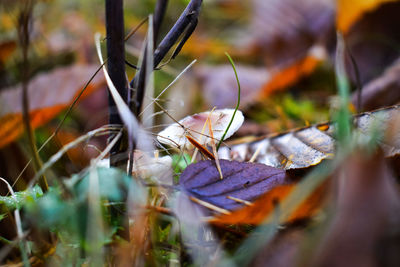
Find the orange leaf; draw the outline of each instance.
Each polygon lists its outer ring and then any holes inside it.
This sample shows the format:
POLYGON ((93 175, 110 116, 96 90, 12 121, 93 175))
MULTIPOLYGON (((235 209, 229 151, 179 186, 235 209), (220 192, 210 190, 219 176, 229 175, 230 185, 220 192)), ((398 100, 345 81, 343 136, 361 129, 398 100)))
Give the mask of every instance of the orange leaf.
POLYGON ((211 54, 215 56, 219 56, 224 55, 224 51, 225 52, 232 49, 230 47, 219 40, 211 39, 199 36, 198 34, 194 34, 188 40, 182 50, 182 53, 190 55, 192 55, 197 58, 202 58, 207 55, 211 54))
MULTIPOLYGON (((263 223, 268 215, 270 215, 274 210, 275 206, 283 201, 293 190, 296 186, 296 184, 289 184, 287 185, 280 185, 267 192, 253 203, 253 205, 247 205, 227 215, 223 215, 217 216, 211 219, 211 223, 218 224, 250 224, 257 225, 263 223)), ((321 185, 312 193, 308 197, 288 218, 287 222, 292 222, 296 220, 310 218, 318 211, 324 198, 327 188, 328 183, 326 182, 321 185)))
POLYGON ((397 1, 398 0, 351 0, 353 1, 345 0, 338 0, 337 9, 337 28, 344 33, 348 31, 353 24, 365 13, 371 11, 375 9, 382 4, 385 3, 397 1))
MULTIPOLYGON (((47 73, 36 76, 29 84, 28 90, 30 109, 29 113, 32 126, 34 129, 45 124, 58 115, 61 111, 69 106, 82 88, 97 68, 96 66, 73 65, 73 66, 59 68, 47 73)), ((2 126, 0 129, 0 148, 8 144, 18 138, 23 133, 22 112, 22 106, 21 101, 22 89, 20 85, 3 90, 0 95, 0 123, 2 126)), ((92 81, 81 98, 86 96, 104 84, 104 78, 99 75, 92 81)))
MULTIPOLYGON (((68 150, 66 153, 68 157, 76 166, 85 167, 90 163, 90 159, 93 158, 99 154, 98 152, 88 146, 88 143, 84 143, 79 145, 68 150)), ((59 145, 64 146, 69 143, 77 139, 81 135, 77 132, 72 130, 59 130, 56 136, 56 140, 61 144, 59 145)), ((95 140, 91 140, 90 143, 94 143, 96 146, 95 140)), ((53 132, 56 129, 52 129, 53 132)))
POLYGON ((318 65, 322 61, 322 57, 313 55, 314 54, 308 53, 310 54, 300 60, 293 63, 285 68, 281 69, 274 74, 270 80, 264 84, 262 88, 261 93, 263 97, 267 97, 272 94, 278 91, 282 90, 295 83, 302 77, 308 75, 313 72, 313 71, 318 65))
POLYGON ((14 41, 6 41, 1 43, 0 44, 0 65, 5 63, 10 56, 12 55, 16 48, 16 42, 14 41))

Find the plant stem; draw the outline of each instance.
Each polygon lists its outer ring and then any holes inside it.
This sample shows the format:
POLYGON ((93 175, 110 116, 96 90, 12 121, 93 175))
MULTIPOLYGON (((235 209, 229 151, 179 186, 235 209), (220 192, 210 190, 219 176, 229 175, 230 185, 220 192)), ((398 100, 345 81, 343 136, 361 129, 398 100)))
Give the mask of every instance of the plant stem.
MULTIPOLYGON (((125 75, 125 69, 124 30, 123 0, 106 0, 105 12, 106 20, 107 48, 107 59, 108 57, 107 67, 109 75, 118 92, 124 101, 127 101, 127 97, 128 93, 125 75)), ((126 142, 118 141, 112 148, 110 152, 110 166, 125 168, 127 161, 127 157, 126 150, 127 152, 126 142)), ((115 102, 109 93, 109 123, 112 125, 124 125, 118 113, 115 102)))
MULTIPOLYGON (((186 29, 192 25, 196 26, 197 19, 199 15, 202 0, 191 0, 190 2, 179 18, 175 24, 163 39, 158 46, 154 53, 153 69, 157 67, 161 62, 164 58, 168 52, 178 40, 180 36, 184 33, 186 29)), ((139 114, 141 109, 144 95, 144 87, 142 87, 141 77, 140 72, 138 76, 137 74, 130 83, 131 87, 136 89, 136 94, 135 99, 129 99, 130 103, 128 104, 135 113, 139 114)), ((165 11, 165 3, 159 3, 165 0, 159 0, 157 4, 156 9, 154 20, 154 25, 157 34, 159 30, 159 26, 162 16, 161 17, 162 12, 160 11, 165 11)), ((183 40, 185 41, 190 37, 186 35, 183 40)), ((189 35, 193 32, 194 28, 192 27, 189 33, 189 35)), ((179 46, 180 47, 184 46, 182 42, 179 46)), ((144 56, 143 61, 145 64, 146 60, 144 56)), ((140 68, 144 69, 142 65, 140 68)), ((154 38, 155 41, 158 38, 154 38)))
POLYGON ((224 139, 233 121, 240 104, 241 87, 235 65, 232 59, 228 53, 226 51, 225 54, 230 62, 234 71, 238 87, 238 97, 237 104, 234 111, 231 119, 223 135, 219 141, 219 142, 216 149, 218 152, 218 150, 224 139))
MULTIPOLYGON (((26 132, 28 136, 28 140, 34 164, 35 171, 41 170, 42 163, 36 146, 36 142, 34 133, 32 127, 30 123, 28 85, 29 81, 29 66, 28 53, 30 41, 29 28, 31 21, 33 6, 33 1, 29 0, 24 3, 24 4, 19 15, 18 20, 18 35, 21 48, 22 52, 22 62, 24 67, 21 69, 22 91, 22 108, 23 122, 26 132)), ((39 180, 39 184, 42 190, 45 192, 48 190, 48 183, 43 173, 39 180)))

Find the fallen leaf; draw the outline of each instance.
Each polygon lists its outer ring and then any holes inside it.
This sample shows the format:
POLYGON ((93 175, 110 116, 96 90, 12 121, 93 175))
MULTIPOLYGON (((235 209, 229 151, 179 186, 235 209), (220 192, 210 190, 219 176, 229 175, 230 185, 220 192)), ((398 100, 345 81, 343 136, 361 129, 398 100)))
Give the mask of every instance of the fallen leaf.
MULTIPOLYGON (((84 85, 95 72, 97 67, 93 65, 74 65, 67 67, 62 67, 45 74, 41 74, 33 78, 29 83, 28 91, 30 110, 29 112, 31 124, 34 129, 45 124, 70 105, 84 85)), ((5 146, 19 137, 24 130, 22 119, 22 87, 20 85, 3 90, 0 94, 0 122, 2 126, 0 130, 0 147, 5 146)), ((101 75, 95 77, 82 96, 85 97, 98 88, 106 83, 101 75)))
POLYGON ((338 30, 342 31, 343 33, 347 32, 350 28, 362 15, 375 9, 385 3, 398 1, 396 0, 354 0, 350 1, 346 0, 337 0, 337 14, 336 21, 338 30))
MULTIPOLYGON (((90 160, 94 158, 99 155, 99 151, 94 149, 93 146, 100 150, 101 146, 96 140, 90 140, 82 144, 76 146, 68 150, 66 153, 68 157, 72 162, 75 166, 79 166, 82 168, 86 167, 90 164, 90 160)), ((64 146, 80 137, 81 135, 80 133, 71 129, 66 130, 62 129, 57 132, 55 139, 59 142, 61 146, 64 146)), ((50 134, 55 131, 55 128, 51 127, 52 128, 50 134)))
POLYGON ((192 164, 185 169, 180 178, 180 184, 182 188, 186 192, 191 196, 221 208, 228 210, 233 210, 242 206, 244 204, 227 197, 231 197, 247 201, 252 201, 268 191, 280 185, 288 184, 292 182, 291 178, 286 175, 284 170, 273 168, 263 164, 222 160, 220 160, 221 171, 223 176, 222 180, 214 162, 216 161, 207 160, 192 164))
POLYGON ((296 83, 299 79, 312 73, 315 69, 322 61, 326 59, 326 52, 324 48, 320 46, 313 46, 304 57, 282 68, 275 70, 271 72, 271 78, 262 86, 260 95, 264 98, 268 97, 272 94, 282 90, 296 83))
POLYGON ((375 152, 371 155, 368 151, 357 151, 348 158, 340 168, 336 177, 336 183, 335 206, 333 212, 333 218, 314 252, 313 264, 306 264, 306 266, 399 266, 400 262, 397 252, 399 245, 399 223, 400 199, 395 180, 387 166, 382 152, 375 152))
MULTIPOLYGON (((306 54, 303 58, 298 59, 289 64, 271 68, 259 67, 256 68, 242 65, 237 65, 236 67, 241 87, 241 102, 240 107, 243 109, 255 102, 270 96, 270 95, 283 90, 296 83, 299 79, 312 73, 318 65, 327 58, 325 49, 320 46, 313 46, 306 54)), ((218 66, 202 66, 196 69, 195 74, 202 85, 201 88, 204 100, 211 107, 215 106, 221 108, 231 107, 235 105, 237 101, 237 82, 233 71, 231 65, 222 65, 218 66)))
POLYGON ((230 47, 226 44, 219 40, 209 38, 205 38, 205 37, 198 34, 193 34, 187 41, 182 49, 182 53, 194 56, 199 59, 201 59, 207 55, 212 54, 218 56, 222 56, 225 52, 230 50, 230 47))
POLYGON ((249 29, 246 33, 248 37, 248 42, 247 46, 251 46, 251 51, 259 57, 263 58, 267 67, 276 67, 287 66, 300 59, 305 57, 311 47, 319 43, 324 43, 329 35, 333 32, 335 8, 335 2, 331 0, 271 0, 267 1, 263 0, 254 0, 253 3, 251 21, 249 29))
MULTIPOLYGON (((241 161, 247 161, 254 157, 254 162, 262 163, 274 167, 284 169, 291 169, 306 168, 320 163, 322 160, 332 158, 335 152, 335 124, 331 123, 323 123, 299 129, 295 129, 285 133, 276 134, 268 137, 261 137, 255 140, 229 146, 221 147, 218 152, 221 159, 225 159, 241 161)), ((379 110, 363 113, 354 117, 354 123, 357 127, 360 134, 360 138, 368 136, 372 128, 378 127, 383 134, 388 128, 393 133, 398 134, 399 129, 395 130, 390 128, 391 122, 400 116, 400 106, 398 105, 379 110)), ((400 144, 396 141, 381 140, 380 144, 384 150, 385 156, 390 157, 400 154, 400 144)), ((399 140, 398 135, 391 136, 391 140, 399 140)))
MULTIPOLYGON (((205 102, 211 107, 225 108, 235 106, 237 102, 237 82, 231 65, 209 66, 203 65, 203 66, 196 68, 194 73, 202 85, 201 86, 202 94, 205 102)), ((256 100, 260 93, 262 87, 270 78, 270 73, 264 68, 256 68, 237 64, 236 68, 241 87, 241 99, 240 108, 243 108, 256 100)))
MULTIPOLYGON (((277 205, 283 201, 295 188, 297 186, 293 181, 291 184, 283 185, 279 185, 273 188, 268 191, 264 191, 262 196, 257 199, 248 206, 242 205, 241 209, 236 210, 229 214, 225 214, 213 217, 210 222, 214 224, 250 224, 257 225, 270 222, 264 219, 273 212, 277 205)), ((326 194, 328 182, 325 182, 309 195, 305 201, 298 206, 290 215, 286 221, 281 223, 290 223, 299 220, 311 218, 321 207, 326 194)))
MULTIPOLYGON (((394 63, 400 57, 400 53, 395 47, 400 45, 400 35, 397 30, 400 26, 398 15, 400 11, 400 1, 384 3, 371 12, 367 13, 359 20, 354 24, 344 37, 348 50, 351 54, 356 64, 358 70, 360 83, 363 86, 370 81, 381 76, 385 69, 394 63)), ((353 82, 357 85, 357 81, 355 73, 355 68, 351 62, 351 58, 347 58, 346 63, 346 69, 353 82)))
POLYGON ((0 43, 0 68, 1 70, 2 66, 13 53, 15 50, 17 46, 15 41, 5 41, 0 43))
MULTIPOLYGON (((390 105, 397 103, 400 99, 400 59, 398 59, 392 66, 388 67, 382 75, 366 84, 362 89, 361 96, 361 108, 365 110, 370 110, 390 105)), ((358 100, 358 92, 354 92, 352 96, 352 102, 354 106, 357 106, 358 100)))
MULTIPOLYGON (((178 147, 190 149, 194 146, 187 140, 186 135, 189 135, 201 144, 209 144, 211 140, 211 135, 207 127, 204 127, 207 119, 209 118, 212 126, 214 138, 217 140, 221 139, 234 113, 234 109, 223 109, 219 110, 214 110, 210 116, 210 112, 204 112, 185 117, 186 118, 180 120, 179 123, 175 123, 169 126, 158 134, 157 138, 160 143, 166 144, 174 147, 178 147)), ((241 111, 237 110, 233 121, 224 139, 224 140, 228 138, 242 125, 244 118, 241 111)))
POLYGON ((301 246, 304 241, 306 237, 307 231, 299 227, 290 227, 292 228, 285 229, 279 232, 276 237, 272 240, 270 244, 260 250, 250 264, 252 266, 264 266, 285 267, 296 266, 298 253, 301 251, 301 246))

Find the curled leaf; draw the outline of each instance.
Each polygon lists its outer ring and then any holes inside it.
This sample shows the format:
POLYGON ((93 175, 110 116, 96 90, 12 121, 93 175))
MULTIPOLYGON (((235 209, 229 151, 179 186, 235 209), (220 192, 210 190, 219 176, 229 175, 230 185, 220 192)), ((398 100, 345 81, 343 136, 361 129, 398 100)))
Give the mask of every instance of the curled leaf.
MULTIPOLYGON (((210 115, 210 112, 204 112, 188 116, 178 122, 171 125, 159 133, 157 138, 159 142, 172 146, 185 148, 189 149, 193 147, 191 143, 187 141, 186 135, 190 135, 194 139, 202 144, 209 144, 211 141, 211 134, 206 126, 204 127, 208 117, 211 123, 213 131, 213 135, 216 140, 220 140, 222 137, 231 119, 235 109, 221 109, 219 110, 214 110, 210 115)), ((233 135, 242 124, 244 120, 243 114, 238 109, 231 126, 227 132, 224 139, 226 139, 233 135)))

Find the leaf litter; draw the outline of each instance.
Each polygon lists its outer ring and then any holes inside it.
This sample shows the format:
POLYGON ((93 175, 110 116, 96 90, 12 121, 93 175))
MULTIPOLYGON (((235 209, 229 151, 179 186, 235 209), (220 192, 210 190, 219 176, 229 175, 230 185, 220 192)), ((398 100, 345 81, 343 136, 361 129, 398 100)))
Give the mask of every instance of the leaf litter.
POLYGON ((224 179, 220 179, 220 175, 216 167, 215 161, 205 160, 188 166, 180 176, 180 184, 185 191, 191 195, 202 200, 225 209, 232 210, 243 205, 243 204, 234 200, 227 198, 229 196, 247 201, 251 201, 263 194, 265 192, 277 186, 290 183, 290 179, 285 174, 284 170, 273 168, 263 164, 220 160, 220 164, 224 179))
MULTIPOLYGON (((309 193, 305 193, 305 201, 299 201, 299 207, 287 215, 281 217, 279 212, 285 212, 286 206, 282 204, 298 189, 297 180, 290 176, 290 172, 294 169, 301 168, 308 170, 310 166, 318 165, 322 161, 333 157, 336 152, 336 140, 335 131, 338 127, 332 123, 324 123, 305 128, 292 130, 288 133, 283 133, 272 136, 262 137, 252 141, 238 145, 226 146, 221 153, 229 159, 234 158, 241 161, 253 161, 257 163, 220 160, 221 169, 218 173, 215 161, 203 161, 190 165, 181 176, 180 187, 190 194, 188 209, 192 211, 187 213, 195 223, 182 223, 192 235, 202 236, 199 238, 185 237, 184 247, 192 251, 198 250, 197 258, 201 258, 203 252, 209 252, 203 260, 196 259, 196 263, 202 262, 215 264, 219 262, 212 257, 226 259, 222 241, 215 239, 208 224, 203 223, 204 213, 193 215, 195 208, 204 208, 205 204, 219 208, 224 212, 219 212, 215 208, 210 214, 216 215, 210 219, 215 224, 252 224, 269 223, 270 235, 263 233, 266 240, 274 237, 274 232, 278 233, 272 242, 283 240, 280 244, 278 251, 276 247, 269 250, 268 255, 261 253, 261 265, 268 263, 274 266, 280 266, 275 262, 270 260, 272 256, 285 258, 283 266, 288 266, 297 259, 294 255, 304 251, 301 243, 304 239, 305 232, 301 228, 297 231, 289 226, 284 239, 280 239, 282 231, 276 227, 287 227, 286 223, 291 223, 296 220, 314 217, 315 211, 321 209, 321 202, 327 197, 326 190, 326 184, 322 183, 309 193), (238 169, 238 173, 229 174, 225 176, 226 169, 238 169), (261 195, 257 197, 254 187, 264 185, 263 189, 258 190, 261 195), (273 167, 258 163, 261 157, 273 167), (285 245, 289 243, 290 252, 285 255, 285 245), (204 170, 200 168, 199 174, 192 171, 202 165, 204 170), (253 150, 243 149, 250 144, 254 145, 253 150), (283 221, 273 219, 286 217, 283 221), (219 179, 222 172, 225 179, 219 179), (265 215, 272 219, 265 221, 265 215), (266 193, 261 191, 269 187, 266 193), (243 192, 238 189, 241 184, 243 192), (192 202, 203 203, 199 205, 192 202), (246 176, 247 172, 252 176, 246 176), (257 182, 252 181, 256 177, 257 182), (223 201, 231 201, 227 204, 223 201), (246 210, 253 208, 253 211, 246 210), (192 242, 195 239, 198 243, 192 242), (311 153, 309 157, 305 155, 311 153), (241 194, 236 194, 239 190, 241 194), (205 246, 207 249, 200 248, 205 246), (238 149, 239 145, 243 147, 238 149), (204 188, 208 189, 203 192, 204 188), (280 225, 285 222, 284 226, 280 225)), ((398 127, 390 119, 394 116, 398 117, 398 105, 387 110, 358 115, 353 121, 360 131, 356 133, 358 139, 363 139, 365 144, 376 138, 384 150, 386 156, 398 156, 398 127), (376 133, 376 129, 383 129, 382 134, 376 133)), ((130 220, 135 222, 134 226, 129 229, 135 240, 140 240, 135 247, 129 246, 129 253, 138 253, 147 254, 152 251, 150 246, 154 243, 149 241, 152 237, 150 233, 152 223, 156 216, 144 212, 140 205, 129 205, 130 220)), ((142 200, 151 200, 154 210, 164 204, 164 198, 156 194, 157 189, 150 191, 157 197, 151 198, 143 197, 142 200)), ((107 186, 108 182, 95 184, 89 182, 89 184, 85 184, 83 192, 89 190, 93 184, 96 192, 92 192, 92 197, 104 193, 98 186, 107 186)), ((214 148, 213 142, 214 138, 214 125, 210 123, 209 133, 206 137, 211 140, 210 144, 214 148)), ((176 252, 183 248, 183 244, 168 243, 170 250, 176 252), (174 248, 175 244, 179 249, 174 248)), ((143 165, 153 171, 153 165, 144 157, 138 157, 144 159, 143 165)), ((89 179, 102 181, 101 176, 102 171, 97 170, 98 179, 92 175, 89 179)), ((380 163, 376 165, 370 163, 379 170, 374 175, 378 177, 382 169, 380 163)), ((349 197, 347 203, 363 201, 359 199, 354 200, 349 197)), ((197 131, 199 142, 205 134, 197 131)), ((349 172, 355 176, 366 176, 371 173, 360 175, 356 172, 349 172)), ((96 210, 95 219, 100 219, 100 210, 96 210)), ((333 231, 335 235, 340 235, 341 231, 335 230, 334 222, 333 231)), ((298 21, 303 16, 293 16, 294 21, 298 21)), ((137 172, 135 176, 147 176, 149 175, 137 172)), ((183 222, 185 213, 178 213, 183 222)), ((88 242, 93 241, 90 236, 86 236, 88 242)), ((233 261, 227 260, 232 267, 235 263, 233 261)), ((320 264, 317 259, 315 266, 322 265, 327 262, 320 264)), ((108 178, 114 175, 108 175, 107 171, 103 170, 108 178)), ((303 34, 303 32, 294 30, 296 34, 303 34)), ((328 242, 324 245, 329 248, 331 244, 328 242)), ((392 180, 390 187, 396 187, 392 180)), ((364 194, 368 197, 375 199, 372 195, 364 194)), ((348 217, 352 212, 344 212, 348 217)), ((248 253, 248 258, 252 258, 252 253, 248 253)), ((172 146, 179 143, 170 142, 172 146)), ((326 239, 330 241, 329 232, 326 239)), ((308 1, 308 5, 316 1, 308 1)), ((389 194, 390 190, 382 190, 389 194)), ((183 127, 186 132, 191 130, 183 127)), ((383 195, 379 200, 386 199, 383 195)), ((98 205, 98 199, 93 204, 98 205)), ((336 263, 334 258, 330 263, 336 263)), ((214 149, 213 154, 218 157, 214 149)), ((253 246, 247 248, 252 251, 253 246)), ((310 261, 315 259, 310 256, 310 261)), ((300 5, 307 1, 301 1, 300 5)), ((344 195, 352 193, 344 192, 344 195)), ((386 214, 384 208, 382 214, 386 214)), ((383 217, 377 215, 378 219, 383 217)), ((97 225, 95 221, 92 226, 97 225)), ((181 148, 187 146, 183 144, 181 148)), ((350 164, 350 168, 355 167, 350 164)), ((369 246, 369 242, 364 243, 369 246)), ((155 248, 160 244, 155 244, 155 248)), ((360 170, 365 169, 361 166, 360 170)), ((281 16, 280 12, 276 12, 281 16)))
MULTIPOLYGON (((159 142, 172 146, 187 149, 193 148, 192 144, 187 141, 186 135, 190 135, 194 139, 203 144, 211 144, 211 134, 208 128, 202 133, 203 128, 209 118, 211 124, 213 128, 214 139, 219 140, 221 139, 234 113, 234 109, 225 109, 217 110, 219 109, 213 111, 210 116, 210 112, 204 112, 188 116, 169 126, 158 134, 157 138, 159 142)), ((239 111, 236 112, 232 125, 225 136, 224 140, 232 136, 235 131, 241 126, 244 120, 243 114, 239 111)))
MULTIPOLYGON (((254 140, 220 148, 219 153, 220 158, 225 159, 243 161, 248 161, 255 155, 255 162, 262 163, 273 167, 285 169, 292 169, 305 168, 316 165, 325 159, 331 159, 335 153, 335 148, 336 138, 334 133, 337 126, 333 123, 322 123, 303 128, 292 130, 286 133, 281 133, 270 136, 257 138, 254 140)), ((398 105, 370 112, 363 113, 354 117, 353 121, 361 135, 368 136, 372 126, 380 125, 382 133, 391 126, 391 121, 400 116, 400 107, 398 105)), ((381 140, 380 142, 383 147, 387 158, 400 154, 400 145, 393 143, 389 146, 385 143, 389 140, 381 140)), ((391 139, 398 140, 395 136, 391 139)))

